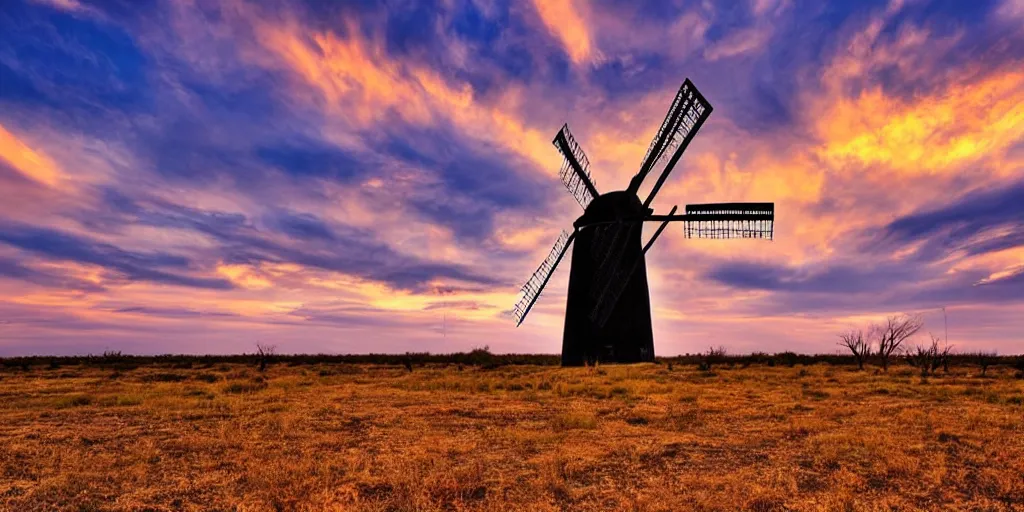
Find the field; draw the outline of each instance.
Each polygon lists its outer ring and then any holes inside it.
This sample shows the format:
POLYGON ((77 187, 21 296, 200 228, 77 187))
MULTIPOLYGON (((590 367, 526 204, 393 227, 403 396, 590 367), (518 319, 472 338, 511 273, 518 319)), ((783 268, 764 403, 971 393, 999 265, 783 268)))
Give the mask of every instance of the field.
POLYGON ((1024 380, 1018 370, 1003 366, 989 368, 984 378, 975 367, 956 367, 925 380, 907 366, 894 366, 889 372, 821 363, 807 366, 721 365, 704 372, 693 365, 656 364, 565 369, 546 366, 489 367, 433 364, 417 366, 358 364, 272 364, 265 370, 237 363, 178 365, 151 363, 132 368, 77 364, 0 369, 0 510, 752 510, 1024 510, 1024 380))

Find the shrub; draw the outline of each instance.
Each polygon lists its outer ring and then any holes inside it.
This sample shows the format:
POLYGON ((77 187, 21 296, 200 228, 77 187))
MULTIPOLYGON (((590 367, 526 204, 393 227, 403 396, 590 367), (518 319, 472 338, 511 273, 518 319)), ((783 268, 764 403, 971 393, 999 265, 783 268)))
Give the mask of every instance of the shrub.
POLYGON ((276 353, 276 346, 257 343, 256 345, 257 349, 257 354, 259 362, 259 371, 264 372, 267 366, 274 357, 276 353))
POLYGON ((939 344, 940 339, 933 335, 930 345, 924 346, 918 345, 913 349, 907 351, 905 356, 909 364, 920 369, 922 379, 933 373, 940 367, 948 367, 948 361, 950 356, 951 346, 946 346, 940 349, 939 344))
POLYGON ((621 386, 616 386, 611 388, 609 396, 625 396, 629 394, 628 388, 621 386))
POLYGON ((239 394, 254 393, 264 389, 267 387, 266 382, 254 381, 248 382, 233 382, 226 385, 222 388, 224 393, 233 394, 239 394))
POLYGON ((726 349, 722 346, 716 347, 710 347, 708 351, 702 355, 702 359, 699 368, 702 371, 710 372, 715 364, 721 363, 726 358, 726 349))
POLYGON ((557 429, 595 429, 597 426, 597 420, 595 416, 578 413, 567 413, 555 417, 552 420, 553 427, 557 429))
POLYGON ((795 366, 800 358, 797 354, 793 352, 787 351, 788 352, 777 353, 773 359, 777 360, 777 362, 791 368, 795 366))
POLYGON ((55 406, 58 408, 64 408, 84 406, 90 405, 93 401, 90 396, 82 394, 78 394, 74 395, 70 395, 59 397, 56 402, 55 406))
POLYGON ((188 379, 187 375, 172 373, 159 373, 143 376, 141 380, 145 382, 181 382, 188 379))

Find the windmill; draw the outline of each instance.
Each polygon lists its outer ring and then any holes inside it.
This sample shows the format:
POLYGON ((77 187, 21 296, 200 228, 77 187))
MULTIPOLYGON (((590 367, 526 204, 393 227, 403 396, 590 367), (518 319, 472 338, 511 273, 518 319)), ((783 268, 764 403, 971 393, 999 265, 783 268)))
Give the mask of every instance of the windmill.
POLYGON ((545 259, 522 288, 522 295, 512 311, 518 327, 523 322, 570 246, 575 242, 569 280, 563 337, 562 362, 563 366, 576 366, 595 361, 624 363, 654 361, 654 351, 650 301, 646 272, 645 255, 670 222, 682 222, 686 238, 752 238, 773 239, 774 203, 723 203, 687 205, 684 214, 677 214, 675 205, 668 214, 655 215, 649 206, 697 132, 712 112, 712 107, 687 78, 677 93, 636 174, 626 190, 600 194, 591 176, 589 160, 565 124, 552 141, 564 158, 559 174, 563 183, 585 211, 574 223, 572 231, 563 231, 545 259), (637 192, 645 178, 653 172, 659 176, 646 199, 642 203, 637 192), (649 241, 642 243, 643 222, 661 222, 649 241))

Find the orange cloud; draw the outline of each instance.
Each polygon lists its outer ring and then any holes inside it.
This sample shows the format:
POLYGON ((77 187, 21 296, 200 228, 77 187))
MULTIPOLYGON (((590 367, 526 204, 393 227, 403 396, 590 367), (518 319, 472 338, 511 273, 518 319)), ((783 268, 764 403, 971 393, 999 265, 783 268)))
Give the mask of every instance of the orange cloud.
POLYGON ((534 162, 547 174, 555 174, 560 159, 550 143, 551 136, 527 126, 525 122, 509 114, 520 101, 519 92, 512 88, 494 102, 501 108, 481 103, 469 84, 453 84, 435 72, 414 64, 390 59, 380 43, 361 38, 357 29, 350 25, 346 39, 332 33, 302 34, 299 28, 264 24, 259 26, 263 44, 314 89, 339 116, 368 128, 381 123, 385 112, 394 112, 410 123, 428 125, 439 119, 448 119, 461 128, 468 136, 501 146, 534 162))
POLYGON ((273 284, 269 280, 262 276, 258 270, 248 265, 238 265, 222 264, 217 266, 217 274, 221 275, 237 286, 247 289, 257 290, 271 287, 273 284))
POLYGON ((573 62, 578 65, 590 58, 592 53, 591 35, 585 21, 575 7, 572 0, 534 0, 534 5, 542 21, 547 28, 562 44, 573 62))
MULTIPOLYGON (((331 34, 317 34, 305 39, 283 28, 264 25, 261 30, 263 43, 280 56, 301 76, 308 82, 316 86, 329 104, 335 105, 343 101, 349 106, 348 112, 355 115, 362 123, 378 120, 383 109, 394 109, 409 121, 423 122, 432 116, 422 100, 422 93, 404 73, 400 66, 387 60, 380 47, 371 47, 359 38, 354 36, 347 40, 338 38, 331 34)), ((348 28, 351 34, 358 33, 358 27, 350 24, 348 28)))
POLYGON ((855 98, 836 100, 819 116, 814 128, 824 145, 815 153, 825 161, 840 169, 848 163, 860 165, 879 165, 905 174, 922 175, 959 171, 960 166, 978 159, 996 156, 1024 137, 1024 72, 1006 71, 988 77, 977 83, 952 85, 939 93, 910 102, 886 96, 879 86, 865 91, 855 98))
POLYGON ((0 159, 5 161, 27 178, 38 183, 52 187, 57 185, 61 179, 61 173, 57 164, 46 155, 33 149, 19 139, 0 124, 0 159))

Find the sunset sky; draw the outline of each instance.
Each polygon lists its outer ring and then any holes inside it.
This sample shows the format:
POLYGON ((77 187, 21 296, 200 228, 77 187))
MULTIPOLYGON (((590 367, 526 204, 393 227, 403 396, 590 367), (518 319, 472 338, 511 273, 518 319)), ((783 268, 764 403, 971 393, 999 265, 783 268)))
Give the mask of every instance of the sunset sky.
POLYGON ((452 352, 488 345, 495 352, 560 352, 568 264, 562 266, 523 326, 516 328, 510 314, 522 284, 582 210, 558 180, 559 155, 550 140, 566 121, 588 155, 599 191, 625 189, 682 80, 689 77, 715 108, 654 203, 656 212, 698 202, 775 201, 775 241, 688 240, 672 225, 648 255, 657 353, 664 356, 722 345, 734 353, 757 351, 836 352, 837 333, 902 311, 925 314, 926 330, 942 336, 945 306, 951 343, 961 350, 1024 351, 1024 1, 851 1, 423 0, 326 2, 211 0, 5 0, 0 15, 0 354, 252 352, 256 342, 276 345, 279 353, 452 352))

